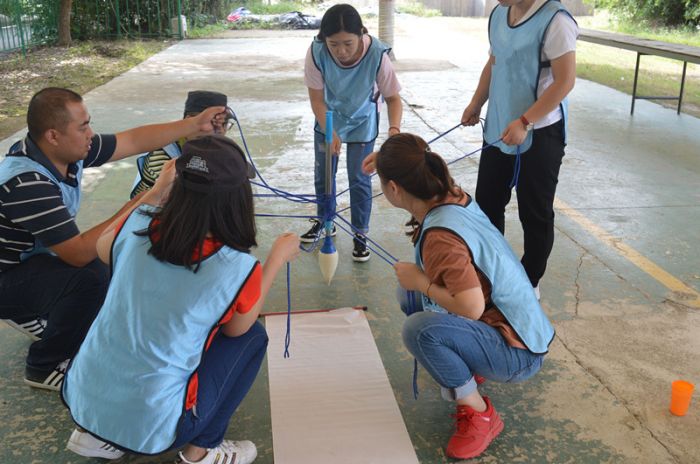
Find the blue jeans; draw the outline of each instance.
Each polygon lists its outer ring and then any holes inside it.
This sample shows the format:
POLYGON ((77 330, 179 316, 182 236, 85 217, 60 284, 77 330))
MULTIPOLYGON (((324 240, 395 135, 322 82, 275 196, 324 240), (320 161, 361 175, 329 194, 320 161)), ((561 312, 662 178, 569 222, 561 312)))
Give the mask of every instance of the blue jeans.
MULTIPOLYGON (((469 319, 449 313, 439 313, 427 311, 419 311, 410 315, 404 323, 402 335, 407 349, 441 386, 442 396, 447 400, 456 400, 466 397, 478 388, 472 375, 478 374, 490 380, 506 383, 521 382, 531 377, 540 370, 544 359, 544 354, 535 354, 527 350, 510 347, 499 331, 483 322, 469 319)), ((406 312, 407 308, 401 308, 406 312)))
MULTIPOLYGON (((374 150, 374 141, 367 143, 346 143, 346 165, 350 189, 351 223, 360 232, 365 233, 369 232, 369 224, 372 205, 372 189, 370 176, 364 174, 361 169, 363 161, 374 150)), ((325 141, 324 135, 314 131, 315 137, 314 143, 315 153, 314 176, 315 191, 317 198, 321 199, 325 193, 325 169, 326 164, 325 141)), ((318 204, 317 209, 317 216, 324 217, 324 205, 318 204)), ((337 163, 335 163, 333 173, 335 190, 335 177, 337 170, 337 163)))
POLYGON ((268 338, 265 329, 260 322, 255 322, 249 331, 238 337, 231 338, 220 333, 216 335, 204 356, 198 370, 198 390, 196 406, 183 414, 179 421, 175 441, 172 448, 179 448, 189 443, 202 448, 214 448, 222 442, 231 417, 251 387, 257 375, 267 348, 268 338))

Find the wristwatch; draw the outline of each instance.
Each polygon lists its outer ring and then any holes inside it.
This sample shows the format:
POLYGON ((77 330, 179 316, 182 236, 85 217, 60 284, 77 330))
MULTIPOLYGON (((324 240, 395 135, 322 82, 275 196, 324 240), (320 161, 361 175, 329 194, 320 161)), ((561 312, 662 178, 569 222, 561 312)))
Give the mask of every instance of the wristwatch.
POLYGON ((534 123, 529 122, 527 118, 523 115, 521 115, 520 118, 520 120, 523 124, 527 132, 533 129, 534 127, 534 123))

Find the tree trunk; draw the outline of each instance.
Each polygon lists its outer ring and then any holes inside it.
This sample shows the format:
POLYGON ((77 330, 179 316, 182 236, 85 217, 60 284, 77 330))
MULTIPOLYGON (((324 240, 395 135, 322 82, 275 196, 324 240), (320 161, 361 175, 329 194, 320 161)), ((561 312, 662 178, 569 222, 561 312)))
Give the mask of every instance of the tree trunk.
POLYGON ((71 23, 70 19, 71 15, 72 0, 61 0, 58 21, 58 45, 63 46, 69 46, 71 43, 71 23))
MULTIPOLYGON (((394 16, 395 0, 379 0, 379 39, 386 44, 393 48, 394 36, 394 16)), ((388 54, 393 61, 395 58, 393 50, 388 54)))

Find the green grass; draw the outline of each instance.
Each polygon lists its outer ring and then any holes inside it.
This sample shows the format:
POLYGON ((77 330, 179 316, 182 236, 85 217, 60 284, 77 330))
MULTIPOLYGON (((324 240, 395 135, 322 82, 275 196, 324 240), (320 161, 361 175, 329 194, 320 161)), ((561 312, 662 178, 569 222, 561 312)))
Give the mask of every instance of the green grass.
POLYGON ((655 27, 648 25, 641 25, 624 22, 616 24, 615 29, 618 32, 645 38, 649 39, 700 47, 700 32, 692 30, 691 28, 684 28, 674 29, 662 27, 655 27))
POLYGON ((254 14, 281 14, 293 11, 304 11, 304 8, 308 9, 309 3, 290 1, 283 1, 273 4, 265 4, 258 0, 254 1, 247 1, 242 5, 249 9, 254 14))
MULTIPOLYGON (((579 41, 577 45, 577 76, 617 89, 631 95, 632 91, 636 58, 636 52, 579 41)), ((616 21, 605 11, 599 11, 592 17, 577 18, 580 27, 627 34, 650 39, 694 46, 700 46, 700 34, 686 29, 652 28, 648 25, 616 21)), ((637 95, 678 96, 682 69, 682 62, 654 56, 642 56, 641 61, 637 95)), ((682 108, 682 112, 700 118, 700 65, 688 64, 682 108)), ((655 100, 661 105, 671 108, 677 107, 677 102, 655 100)))
POLYGON ((0 139, 5 138, 25 126, 25 116, 28 103, 32 95, 43 88, 49 86, 66 87, 82 94, 111 80, 169 45, 169 41, 154 41, 117 41, 107 42, 99 41, 77 42, 69 48, 55 47, 47 47, 30 50, 25 60, 20 53, 6 55, 0 62, 0 139))
POLYGON ((435 9, 426 8, 422 3, 414 2, 408 3, 397 4, 396 10, 401 13, 407 14, 411 14, 416 16, 425 17, 430 17, 441 16, 441 12, 439 10, 435 9))
POLYGON ((231 28, 228 23, 224 22, 219 22, 219 23, 203 26, 205 27, 194 27, 188 30, 187 34, 189 39, 195 39, 210 38, 215 37, 219 34, 230 29, 231 28))

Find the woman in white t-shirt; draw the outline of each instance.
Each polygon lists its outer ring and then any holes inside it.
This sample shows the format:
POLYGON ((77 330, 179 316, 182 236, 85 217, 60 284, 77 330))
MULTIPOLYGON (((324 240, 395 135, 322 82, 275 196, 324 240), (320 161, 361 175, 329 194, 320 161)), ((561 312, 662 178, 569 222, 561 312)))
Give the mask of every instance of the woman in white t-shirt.
MULTIPOLYGON (((367 155, 373 151, 376 138, 378 135, 380 96, 387 102, 389 125, 388 136, 399 133, 402 113, 402 105, 399 93, 401 88, 388 55, 390 48, 367 33, 359 14, 351 5, 339 4, 330 8, 323 16, 319 33, 310 46, 305 60, 305 83, 308 88, 311 107, 316 119, 314 147, 315 155, 315 190, 318 201, 317 214, 320 220, 312 219, 313 224, 309 231, 301 236, 302 242, 314 242, 319 238, 326 215, 333 212, 323 204, 325 189, 325 111, 333 111, 333 140, 331 149, 335 156, 339 154, 342 143, 346 143, 346 161, 350 188, 351 222, 355 231, 353 261, 366 262, 370 256, 364 236, 369 230, 372 191, 370 177, 362 172, 361 166, 367 155)), ((338 164, 334 161, 333 172, 334 177, 338 164)))
POLYGON ((505 209, 510 200, 512 187, 516 186, 519 216, 524 232, 524 253, 521 261, 539 299, 539 282, 544 273, 554 239, 554 218, 553 203, 566 141, 567 105, 566 97, 574 87, 576 70, 575 52, 578 29, 576 22, 560 1, 554 0, 499 0, 489 19, 490 56, 482 72, 477 89, 462 115, 462 124, 473 125, 478 124, 482 106, 489 101, 484 134, 484 145, 499 141, 492 147, 485 148, 481 156, 476 191, 476 200, 493 224, 503 233, 505 209))

